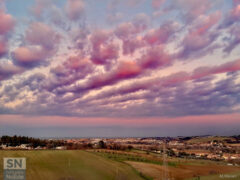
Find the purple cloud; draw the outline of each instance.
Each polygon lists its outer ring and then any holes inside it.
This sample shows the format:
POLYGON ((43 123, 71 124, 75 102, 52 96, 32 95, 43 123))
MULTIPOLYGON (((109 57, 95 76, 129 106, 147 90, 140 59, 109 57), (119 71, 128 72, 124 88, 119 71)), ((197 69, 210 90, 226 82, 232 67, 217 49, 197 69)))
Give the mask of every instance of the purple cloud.
POLYGON ((225 49, 224 47, 223 51, 229 54, 240 44, 240 37, 239 32, 240 34, 239 25, 234 25, 229 31, 231 32, 228 32, 232 35, 231 36, 226 42, 228 43, 225 45, 225 49))
POLYGON ((6 54, 8 50, 8 46, 6 40, 5 41, 2 37, 0 40, 0 57, 6 54))
POLYGON ((15 20, 13 18, 10 14, 6 14, 3 10, 0 9, 0 35, 5 35, 10 32, 13 28, 15 24, 15 20))
POLYGON ((8 64, 0 64, 0 81, 11 78, 14 75, 22 73, 24 71, 23 68, 21 68, 12 64, 6 63, 8 64))
POLYGON ((91 55, 91 59, 93 62, 93 63, 102 65, 111 63, 111 61, 118 58, 118 54, 119 48, 117 44, 113 42, 112 35, 112 33, 110 32, 104 31, 100 31, 98 30, 93 33, 90 40, 92 45, 91 55))
POLYGON ((199 21, 196 26, 195 26, 189 30, 189 31, 184 38, 181 44, 182 44, 182 49, 177 56, 178 58, 183 59, 187 59, 191 57, 197 56, 198 54, 202 55, 201 51, 204 51, 206 56, 207 51, 203 50, 209 49, 210 53, 212 50, 214 41, 217 39, 218 35, 218 31, 211 31, 211 27, 212 29, 219 21, 221 17, 221 13, 219 12, 215 12, 204 18, 199 20, 199 21))
POLYGON ((59 43, 60 37, 52 28, 45 24, 38 22, 36 22, 31 24, 27 30, 24 38, 26 46, 21 46, 17 48, 13 51, 12 56, 14 60, 15 63, 21 66, 25 66, 26 68, 33 67, 46 63, 46 59, 51 56, 55 53, 59 43))
POLYGON ((147 32, 145 36, 144 35, 144 39, 150 46, 155 45, 167 43, 167 42, 174 34, 177 30, 178 29, 174 23, 172 22, 167 22, 159 27, 159 28, 151 30, 152 31, 147 32))

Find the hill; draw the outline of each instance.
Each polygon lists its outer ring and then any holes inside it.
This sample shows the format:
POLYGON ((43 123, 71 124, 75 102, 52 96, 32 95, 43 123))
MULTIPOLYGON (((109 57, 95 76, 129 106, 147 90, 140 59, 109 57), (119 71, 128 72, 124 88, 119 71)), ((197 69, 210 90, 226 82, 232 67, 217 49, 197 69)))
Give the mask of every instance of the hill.
MULTIPOLYGON (((130 166, 124 163, 115 161, 101 157, 92 153, 87 152, 83 151, 60 151, 49 150, 45 151, 0 151, 0 160, 4 157, 27 157, 27 168, 26 175, 28 180, 78 180, 78 179, 85 180, 96 180, 129 179, 140 180, 142 179, 136 171, 130 166)), ((1 171, 0 169, 0 179, 3 179, 2 174, 3 165, 2 159, 0 162, 1 171)))

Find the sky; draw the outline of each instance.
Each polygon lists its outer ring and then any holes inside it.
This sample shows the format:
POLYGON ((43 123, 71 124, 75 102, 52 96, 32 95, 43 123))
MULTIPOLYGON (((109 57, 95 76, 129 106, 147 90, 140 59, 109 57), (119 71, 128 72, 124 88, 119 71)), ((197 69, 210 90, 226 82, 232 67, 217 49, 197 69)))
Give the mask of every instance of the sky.
POLYGON ((240 134, 240 0, 95 0, 0 0, 0 135, 23 135, 41 137, 72 137, 167 136, 215 135, 231 135, 240 134))

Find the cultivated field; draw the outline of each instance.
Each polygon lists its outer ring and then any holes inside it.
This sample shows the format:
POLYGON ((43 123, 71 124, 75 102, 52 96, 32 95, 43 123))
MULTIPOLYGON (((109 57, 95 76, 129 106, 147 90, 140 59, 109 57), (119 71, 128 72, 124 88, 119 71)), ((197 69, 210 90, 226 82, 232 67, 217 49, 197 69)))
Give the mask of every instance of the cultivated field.
MULTIPOLYGON (((86 151, 78 150, 72 150, 59 151, 55 150, 25 151, 0 151, 0 158, 7 157, 27 157, 27 180, 145 180, 163 180, 166 176, 173 180, 214 180, 227 179, 236 180, 240 179, 240 167, 236 166, 229 166, 224 162, 218 162, 207 160, 200 160, 176 158, 168 158, 166 162, 164 163, 161 155, 134 150, 132 151, 96 150, 90 150, 86 151)), ((2 179, 3 162, 0 160, 0 179, 2 179)))
POLYGON ((226 162, 205 160, 192 159, 174 158, 168 158, 165 164, 162 159, 161 155, 151 153, 149 154, 143 151, 135 151, 125 152, 121 151, 101 150, 94 150, 93 152, 98 155, 105 158, 112 159, 116 161, 125 162, 133 167, 147 179, 161 180, 165 180, 166 176, 170 180, 222 180, 223 178, 226 180, 230 179, 233 180, 240 180, 240 166, 229 166, 226 162), (162 166, 164 164, 167 166, 162 166))
POLYGON ((196 165, 179 165, 175 167, 168 166, 167 168, 163 166, 161 166, 154 164, 138 162, 129 161, 127 162, 139 171, 146 175, 151 177, 156 180, 161 180, 165 177, 176 180, 193 179, 193 180, 204 179, 209 180, 213 179, 214 180, 219 180, 224 178, 222 177, 226 177, 223 179, 227 179, 227 177, 231 177, 231 179, 239 180, 240 176, 240 169, 227 166, 220 166, 208 165, 204 166, 196 165), (231 174, 232 176, 229 175, 231 174))
MULTIPOLYGON (((87 152, 83 151, 61 151, 46 150, 42 151, 0 151, 0 160, 4 157, 27 157, 27 170, 26 172, 27 176, 27 180, 115 180, 125 180, 129 179, 140 180, 142 179, 138 173, 130 166, 125 163, 120 162, 101 157, 92 153, 87 152)), ((2 159, 0 162, 0 179, 3 179, 3 164, 2 159)))

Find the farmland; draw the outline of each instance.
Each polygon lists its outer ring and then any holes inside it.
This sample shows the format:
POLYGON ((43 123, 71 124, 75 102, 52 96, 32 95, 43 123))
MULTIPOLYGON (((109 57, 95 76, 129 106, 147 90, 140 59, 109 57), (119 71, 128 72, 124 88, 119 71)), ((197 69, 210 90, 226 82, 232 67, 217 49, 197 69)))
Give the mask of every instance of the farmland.
MULTIPOLYGON (((224 162, 217 162, 206 160, 183 159, 177 158, 168 158, 166 163, 164 163, 162 157, 159 155, 138 150, 124 151, 99 149, 95 150, 50 150, 16 151, 0 151, 0 158, 7 157, 27 157, 27 172, 26 170, 27 179, 42 180, 76 180, 80 179, 83 180, 87 179, 98 180, 118 179, 129 180, 133 179, 136 180, 162 180, 165 174, 166 175, 173 180, 194 180, 199 177, 204 180, 218 180, 223 178, 228 179, 229 176, 232 180, 240 178, 240 167, 236 166, 229 166, 224 162)), ((3 179, 1 169, 0 174, 0 179, 3 179)), ((0 166, 2 170, 2 161, 0 161, 0 166)))
MULTIPOLYGON (((82 151, 59 151, 48 150, 44 151, 0 151, 0 160, 4 157, 27 157, 27 169, 26 174, 28 180, 77 180, 99 180, 122 179, 133 179, 140 180, 142 179, 136 171, 130 166, 124 163, 119 162, 107 159, 88 152, 82 151)), ((0 165, 1 169, 0 174, 0 179, 3 179, 2 173, 3 165, 1 160, 0 165)))
POLYGON ((117 161, 124 162, 130 165, 134 168, 145 177, 149 179, 162 180, 165 176, 173 180, 195 180, 199 178, 209 180, 213 179, 215 180, 219 180, 223 178, 236 180, 240 178, 240 166, 229 166, 227 163, 207 160, 193 159, 169 158, 165 164, 165 166, 162 157, 156 154, 150 153, 150 154, 143 151, 135 151, 125 152, 121 151, 101 150, 94 150, 93 152, 99 156, 103 157, 117 161))
MULTIPOLYGON (((240 136, 234 137, 217 137, 210 136, 198 137, 158 138, 112 138, 104 139, 96 138, 62 139, 37 139, 26 137, 10 136, 2 136, 1 141, 0 158, 9 157, 26 157, 27 161, 27 168, 26 175, 28 180, 86 180, 116 180, 167 180, 214 180, 227 179, 236 180, 240 179, 240 136)), ((1 159, 0 164, 0 180, 3 176, 2 169, 3 163, 1 159)))

